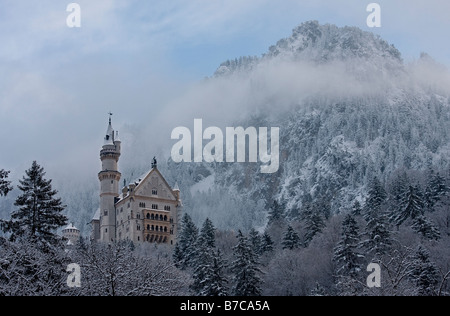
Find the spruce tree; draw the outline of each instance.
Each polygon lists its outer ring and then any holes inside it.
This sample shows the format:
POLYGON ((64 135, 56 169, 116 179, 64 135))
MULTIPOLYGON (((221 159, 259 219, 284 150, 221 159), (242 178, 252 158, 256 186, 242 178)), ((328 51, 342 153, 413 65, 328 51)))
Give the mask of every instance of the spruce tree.
POLYGON ((432 170, 431 172, 425 193, 425 204, 428 211, 433 212, 436 206, 440 200, 450 192, 450 188, 446 185, 446 181, 444 177, 442 177, 439 173, 435 174, 432 170))
POLYGON ((11 183, 10 181, 6 180, 7 179, 10 172, 2 169, 0 169, 0 196, 5 196, 12 190, 11 183))
POLYGON ((198 294, 201 296, 205 296, 222 297, 228 295, 227 283, 228 283, 227 279, 225 276, 224 272, 226 264, 219 249, 216 253, 211 255, 212 259, 211 260, 212 262, 209 266, 205 267, 204 275, 204 279, 201 283, 201 289, 198 294))
POLYGON ((273 251, 273 247, 274 243, 272 239, 268 233, 266 232, 265 232, 262 237, 261 244, 261 253, 264 253, 273 251))
POLYGON ((422 235, 423 238, 427 240, 438 240, 442 237, 439 230, 426 216, 422 215, 414 219, 412 226, 411 226, 414 231, 419 234, 422 235))
POLYGON ((405 189, 401 194, 397 208, 392 218, 395 224, 395 225, 399 226, 404 223, 407 219, 411 218, 413 220, 424 214, 425 201, 422 193, 418 185, 414 186, 410 186, 405 189))
POLYGON ((233 296, 260 296, 262 292, 261 287, 262 280, 259 275, 262 273, 258 266, 257 257, 252 248, 247 238, 239 231, 237 238, 238 238, 238 244, 233 248, 235 259, 231 265, 231 270, 234 274, 233 296))
POLYGON ((173 258, 176 266, 177 267, 183 270, 192 265, 192 261, 194 257, 195 253, 195 245, 197 241, 198 237, 198 229, 194 223, 189 215, 186 212, 183 216, 181 223, 181 230, 179 235, 177 244, 174 250, 173 258))
POLYGON ((291 250, 299 248, 300 244, 300 238, 299 236, 292 227, 293 226, 289 225, 283 237, 282 243, 283 249, 287 249, 291 250))
POLYGON ((364 208, 364 214, 363 216, 366 222, 366 227, 365 229, 367 237, 360 245, 365 248, 369 253, 373 253, 377 257, 384 255, 390 249, 392 244, 391 233, 388 224, 388 220, 385 208, 385 204, 387 197, 386 191, 378 179, 376 178, 371 182, 367 199, 364 208))
POLYGON ((200 234, 203 238, 203 240, 209 248, 215 248, 215 237, 216 239, 215 232, 215 228, 212 222, 209 218, 207 218, 204 223, 201 230, 200 234))
POLYGON ((262 254, 262 248, 261 250, 262 244, 262 239, 258 231, 255 230, 257 229, 252 228, 249 233, 249 240, 255 253, 255 254, 260 255, 262 254))
POLYGON ((355 200, 352 206, 351 214, 356 217, 357 216, 361 216, 362 214, 362 208, 360 202, 357 200, 355 200))
POLYGON ((272 206, 269 210, 269 224, 271 224, 275 222, 280 221, 283 219, 284 219, 285 214, 284 205, 282 204, 280 204, 275 200, 272 205, 272 206))
POLYGON ((337 274, 352 277, 356 277, 361 270, 361 264, 360 262, 363 255, 359 254, 357 250, 360 240, 359 232, 356 220, 350 215, 347 215, 342 224, 342 236, 340 241, 337 246, 334 250, 334 255, 333 260, 337 266, 337 274))
POLYGON ((313 205, 308 203, 305 208, 302 214, 302 218, 305 223, 305 232, 304 239, 305 247, 308 247, 310 243, 314 238, 317 234, 321 233, 326 226, 324 217, 320 209, 318 209, 313 205))
POLYGON ((438 283, 438 270, 434 263, 430 259, 430 255, 428 251, 420 245, 414 257, 412 269, 410 273, 410 276, 416 284, 419 296, 436 296, 436 287, 438 283))
POLYGON ((33 240, 43 240, 54 244, 58 239, 56 232, 57 229, 67 224, 67 217, 61 213, 66 208, 62 203, 60 198, 55 198, 58 192, 52 189, 51 181, 44 178, 45 174, 44 169, 34 161, 30 169, 27 170, 18 187, 23 193, 16 198, 15 206, 21 207, 16 211, 12 212, 10 221, 6 223, 6 231, 10 232, 12 240, 25 236, 33 240))

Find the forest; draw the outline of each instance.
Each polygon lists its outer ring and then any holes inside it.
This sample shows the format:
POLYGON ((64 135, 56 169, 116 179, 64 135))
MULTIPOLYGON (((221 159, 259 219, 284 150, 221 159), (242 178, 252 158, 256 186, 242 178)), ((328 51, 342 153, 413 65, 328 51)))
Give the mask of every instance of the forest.
MULTIPOLYGON (((363 203, 355 199, 346 212, 334 214, 326 210, 327 203, 306 202, 300 214, 296 219, 286 217, 286 206, 275 199, 269 210, 268 225, 262 230, 237 231, 217 229, 211 220, 207 218, 199 228, 187 212, 183 215, 177 244, 173 247, 159 244, 122 242, 104 244, 91 242, 83 237, 74 245, 69 245, 56 231, 69 220, 63 213, 65 206, 52 186, 52 181, 45 179, 45 170, 35 162, 17 186, 22 193, 15 201, 16 210, 11 214, 11 219, 0 222, 4 235, 0 239, 0 296, 60 295, 75 296, 275 296, 446 296, 450 294, 450 248, 450 173, 430 169, 423 172, 399 169, 385 184, 375 177, 370 183, 367 197, 363 203), (366 282, 369 273, 366 268, 371 262, 381 266, 381 287, 369 288, 366 282), (81 272, 81 287, 69 287, 67 281, 69 274, 66 268, 73 263, 79 264, 81 272)), ((7 171, 1 170, 1 196, 7 195, 12 188, 7 171)))

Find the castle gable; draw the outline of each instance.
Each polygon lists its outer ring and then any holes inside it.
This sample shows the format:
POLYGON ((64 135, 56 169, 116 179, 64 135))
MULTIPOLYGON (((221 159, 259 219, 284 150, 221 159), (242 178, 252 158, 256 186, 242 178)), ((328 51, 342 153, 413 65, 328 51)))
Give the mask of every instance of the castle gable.
POLYGON ((152 197, 157 197, 163 199, 171 200, 176 201, 176 197, 173 193, 172 189, 161 174, 157 169, 152 169, 137 186, 135 190, 135 195, 141 196, 152 197))

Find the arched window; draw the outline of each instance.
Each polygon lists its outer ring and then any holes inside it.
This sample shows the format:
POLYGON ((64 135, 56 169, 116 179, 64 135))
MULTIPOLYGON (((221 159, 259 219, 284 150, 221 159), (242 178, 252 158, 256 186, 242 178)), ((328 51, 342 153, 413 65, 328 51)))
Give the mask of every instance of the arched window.
POLYGON ((163 221, 163 215, 160 215, 159 217, 160 221, 163 221))
POLYGON ((151 214, 151 219, 154 220, 155 220, 155 215, 153 214, 151 214))
POLYGON ((168 219, 166 215, 164 217, 164 221, 168 221, 166 220, 168 219))
POLYGON ((163 230, 164 230, 162 226, 160 226, 160 231, 163 232, 163 230))
POLYGON ((156 188, 153 188, 152 191, 152 195, 157 195, 158 193, 156 188))
POLYGON ((167 233, 167 227, 164 227, 164 232, 167 233))
POLYGON ((147 213, 146 218, 149 219, 150 219, 150 213, 147 213))
POLYGON ((152 225, 151 228, 152 231, 156 230, 155 229, 154 225, 152 225))
POLYGON ((156 231, 160 230, 159 229, 158 225, 157 227, 156 225, 156 231))
POLYGON ((150 225, 147 225, 147 230, 150 230, 150 225))

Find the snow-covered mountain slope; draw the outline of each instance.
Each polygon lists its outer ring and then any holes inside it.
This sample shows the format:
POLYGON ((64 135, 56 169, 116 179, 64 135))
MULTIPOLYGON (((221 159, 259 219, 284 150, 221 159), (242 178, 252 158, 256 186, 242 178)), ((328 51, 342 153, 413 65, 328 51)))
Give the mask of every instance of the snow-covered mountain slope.
MULTIPOLYGON (((192 194, 186 201, 188 211, 199 218, 210 217, 221 227, 241 228, 264 225, 265 214, 274 198, 286 203, 289 216, 294 218, 300 214, 305 201, 312 201, 327 208, 327 212, 334 213, 349 210, 354 199, 364 200, 368 182, 376 176, 385 181, 398 169, 424 170, 431 167, 441 170, 448 169, 450 161, 450 78, 448 71, 424 53, 415 63, 405 64, 396 48, 374 34, 352 27, 339 27, 332 25, 321 25, 315 21, 305 23, 294 29, 292 36, 281 40, 260 57, 241 58, 222 63, 208 84, 230 80, 246 92, 238 91, 244 98, 250 114, 237 114, 232 126, 280 126, 280 172, 272 175, 263 175, 258 172, 258 167, 251 164, 205 164, 214 176, 215 184, 210 190, 192 194)), ((224 87, 224 95, 233 93, 232 85, 224 87)))

